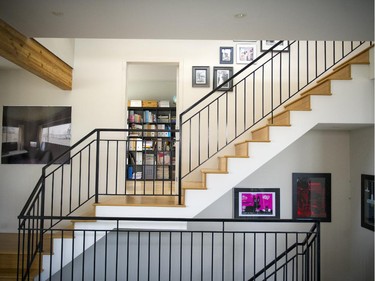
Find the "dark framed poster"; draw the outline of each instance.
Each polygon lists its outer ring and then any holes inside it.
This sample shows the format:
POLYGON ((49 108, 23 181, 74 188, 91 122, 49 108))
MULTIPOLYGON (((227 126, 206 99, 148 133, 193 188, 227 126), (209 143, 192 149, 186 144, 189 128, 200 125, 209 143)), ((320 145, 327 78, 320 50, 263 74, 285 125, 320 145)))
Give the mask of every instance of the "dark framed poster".
POLYGON ((270 218, 274 219, 280 217, 279 211, 280 209, 280 189, 276 188, 234 188, 234 218, 254 218, 263 219, 270 218))
POLYGON ((375 204, 374 197, 374 175, 370 175, 362 174, 361 177, 361 226, 370 230, 374 231, 374 202, 375 204))
POLYGON ((326 223, 331 221, 331 173, 293 173, 292 177, 293 193, 292 191, 293 203, 293 219, 316 219, 326 223))

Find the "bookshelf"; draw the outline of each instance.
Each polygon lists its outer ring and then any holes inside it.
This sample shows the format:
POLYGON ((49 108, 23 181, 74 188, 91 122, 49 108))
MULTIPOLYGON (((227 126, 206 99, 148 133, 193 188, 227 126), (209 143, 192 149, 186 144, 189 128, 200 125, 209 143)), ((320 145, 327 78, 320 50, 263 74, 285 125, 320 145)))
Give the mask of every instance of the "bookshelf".
POLYGON ((176 107, 128 107, 128 114, 127 123, 130 130, 128 137, 127 174, 126 174, 127 180, 175 180, 175 134, 174 132, 176 124, 176 107))

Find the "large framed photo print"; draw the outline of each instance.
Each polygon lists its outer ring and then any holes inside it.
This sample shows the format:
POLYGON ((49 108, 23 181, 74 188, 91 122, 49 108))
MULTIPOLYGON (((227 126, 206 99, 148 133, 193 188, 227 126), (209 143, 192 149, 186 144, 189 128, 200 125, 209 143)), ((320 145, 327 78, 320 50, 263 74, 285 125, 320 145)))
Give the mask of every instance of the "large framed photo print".
POLYGON ((234 217, 236 218, 267 219, 265 218, 273 219, 281 217, 279 213, 280 207, 280 189, 276 188, 234 188, 234 217))
POLYGON ((292 193, 293 201, 293 219, 316 219, 326 223, 331 221, 331 173, 293 173, 292 175, 293 195, 292 193))
MULTIPOLYGON (((71 116, 72 108, 69 106, 3 106, 2 141, 1 164, 46 164, 59 156, 70 148, 71 134, 71 116)), ((68 164, 70 160, 70 154, 66 153, 64 156, 59 158, 55 163, 64 164, 68 164)))

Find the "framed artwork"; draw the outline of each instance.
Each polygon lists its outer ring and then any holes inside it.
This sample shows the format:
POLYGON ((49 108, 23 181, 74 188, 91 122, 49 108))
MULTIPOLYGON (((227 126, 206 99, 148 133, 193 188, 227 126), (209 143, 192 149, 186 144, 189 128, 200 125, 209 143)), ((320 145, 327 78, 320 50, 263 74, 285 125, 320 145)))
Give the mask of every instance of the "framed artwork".
POLYGON ((210 73, 209 66, 193 66, 192 69, 192 87, 209 87, 210 75, 209 76, 210 73))
POLYGON ((248 44, 237 44, 236 47, 236 63, 239 64, 247 64, 253 62, 256 58, 256 45, 254 44, 250 44, 246 43, 248 44))
POLYGON ((326 223, 331 221, 331 173, 292 173, 293 195, 292 193, 293 201, 293 219, 316 219, 326 223))
MULTIPOLYGON (((261 40, 261 50, 262 52, 267 51, 274 45, 281 41, 279 40, 261 40)), ((274 51, 283 52, 288 52, 289 50, 289 48, 287 48, 288 44, 288 41, 282 41, 282 43, 275 48, 274 51)))
MULTIPOLYGON (((214 67, 213 90, 214 89, 215 89, 229 79, 233 74, 233 67, 214 67)), ((232 91, 233 86, 233 82, 234 81, 230 80, 219 89, 219 91, 232 91)))
POLYGON ((361 177, 361 226, 370 230, 374 231, 374 202, 375 204, 374 197, 374 175, 368 175, 362 174, 361 177))
POLYGON ((220 64, 233 64, 233 47, 220 47, 220 64))
MULTIPOLYGON (((46 164, 70 148, 71 132, 71 107, 59 106, 3 106, 2 143, 1 164, 46 164)), ((69 163, 69 154, 65 157, 60 159, 58 163, 69 163)))
POLYGON ((274 219, 280 217, 279 213, 280 207, 280 189, 276 188, 234 188, 234 218, 259 218, 266 219, 264 218, 274 219))

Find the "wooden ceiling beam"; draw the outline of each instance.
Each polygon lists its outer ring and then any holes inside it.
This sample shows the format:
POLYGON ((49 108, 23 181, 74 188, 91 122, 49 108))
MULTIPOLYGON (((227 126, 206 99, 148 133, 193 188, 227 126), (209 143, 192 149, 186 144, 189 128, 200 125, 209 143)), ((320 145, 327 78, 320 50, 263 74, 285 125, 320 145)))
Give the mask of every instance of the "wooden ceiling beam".
POLYGON ((49 50, 35 40, 27 37, 20 33, 5 22, 0 19, 0 56, 1 56, 45 80, 58 87, 64 90, 72 90, 72 68, 49 50))

